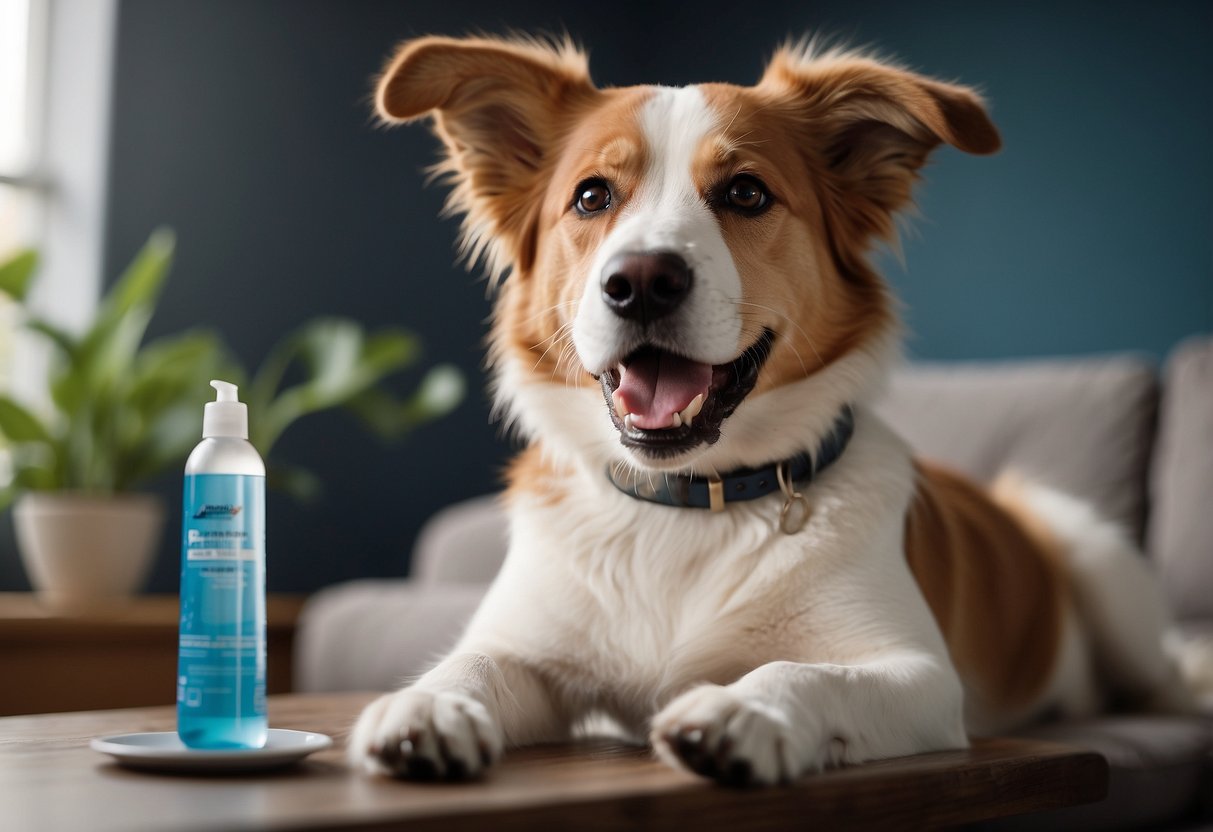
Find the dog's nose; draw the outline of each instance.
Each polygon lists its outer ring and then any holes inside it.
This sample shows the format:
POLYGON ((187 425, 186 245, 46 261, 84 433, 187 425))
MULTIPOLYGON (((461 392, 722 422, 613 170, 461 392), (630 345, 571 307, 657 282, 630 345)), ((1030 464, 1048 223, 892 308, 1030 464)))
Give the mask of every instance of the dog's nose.
POLYGON ((604 302, 617 316, 646 323, 668 314, 678 307, 690 292, 693 274, 686 261, 678 254, 666 251, 626 252, 614 256, 603 269, 602 295, 604 302))

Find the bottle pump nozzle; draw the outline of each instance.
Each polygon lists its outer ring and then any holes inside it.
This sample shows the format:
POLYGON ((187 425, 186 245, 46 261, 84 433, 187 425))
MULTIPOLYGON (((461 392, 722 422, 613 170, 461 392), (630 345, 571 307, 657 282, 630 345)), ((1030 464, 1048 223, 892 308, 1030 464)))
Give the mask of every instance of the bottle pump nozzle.
POLYGON ((204 406, 203 437, 234 437, 248 439, 247 405, 238 400, 238 389, 236 385, 222 380, 213 380, 209 383, 216 391, 216 400, 204 406))
POLYGON ((223 402, 238 402, 238 389, 236 385, 231 383, 220 380, 213 380, 209 383, 217 392, 217 397, 216 401, 223 402))

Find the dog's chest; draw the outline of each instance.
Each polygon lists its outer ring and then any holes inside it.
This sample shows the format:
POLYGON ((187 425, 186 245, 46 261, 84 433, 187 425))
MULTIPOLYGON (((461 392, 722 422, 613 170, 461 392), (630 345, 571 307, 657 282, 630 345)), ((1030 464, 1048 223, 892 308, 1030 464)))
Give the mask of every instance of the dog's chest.
POLYGON ((650 711, 697 682, 727 683, 763 663, 788 654, 788 638, 804 638, 804 631, 792 633, 786 625, 805 604, 811 545, 805 537, 794 539, 776 532, 773 519, 779 507, 757 503, 723 517, 703 511, 639 504, 628 500, 614 513, 555 512, 522 525, 541 537, 549 554, 531 564, 546 575, 542 592, 559 628, 558 642, 568 667, 574 667, 598 705, 612 712, 650 711))

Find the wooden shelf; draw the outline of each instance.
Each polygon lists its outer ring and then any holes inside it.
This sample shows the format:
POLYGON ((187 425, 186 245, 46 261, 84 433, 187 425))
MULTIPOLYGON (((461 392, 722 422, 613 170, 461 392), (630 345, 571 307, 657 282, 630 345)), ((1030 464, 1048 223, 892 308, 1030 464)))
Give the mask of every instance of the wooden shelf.
MULTIPOLYGON (((177 652, 178 604, 176 595, 146 595, 76 615, 66 615, 45 607, 30 593, 0 593, 0 666, 5 670, 5 683, 0 686, 0 715, 26 714, 167 704, 174 702, 177 652)), ((267 600, 267 689, 270 694, 290 692, 295 623, 305 596, 271 594, 267 600)))

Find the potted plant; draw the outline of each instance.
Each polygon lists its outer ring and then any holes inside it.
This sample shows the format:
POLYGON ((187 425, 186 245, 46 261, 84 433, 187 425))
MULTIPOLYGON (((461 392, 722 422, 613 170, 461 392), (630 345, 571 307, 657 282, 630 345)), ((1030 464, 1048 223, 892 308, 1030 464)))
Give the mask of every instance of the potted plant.
MULTIPOLYGON (((48 378, 49 404, 44 414, 0 393, 0 440, 8 457, 8 483, 0 481, 0 510, 12 502, 19 549, 32 585, 46 602, 61 608, 79 608, 129 595, 142 587, 165 519, 161 499, 134 489, 154 475, 181 465, 200 435, 201 406, 210 378, 226 378, 240 384, 253 416, 250 439, 268 461, 269 483, 305 498, 318 492, 318 480, 304 469, 277 464, 271 453, 275 442, 294 421, 314 411, 347 407, 380 435, 397 436, 452 409, 463 396, 462 375, 446 364, 431 369, 413 395, 403 401, 391 395, 380 382, 418 360, 419 344, 414 335, 396 328, 370 333, 349 319, 325 318, 308 322, 280 341, 250 380, 214 330, 196 329, 143 343, 145 332, 171 264, 175 242, 170 232, 157 231, 102 300, 90 328, 74 335, 25 310, 24 326, 48 339, 56 352, 48 378), (299 381, 284 386, 290 367, 299 381)), ((0 265, 0 290, 21 304, 27 295, 38 260, 33 252, 24 252, 0 265)))

